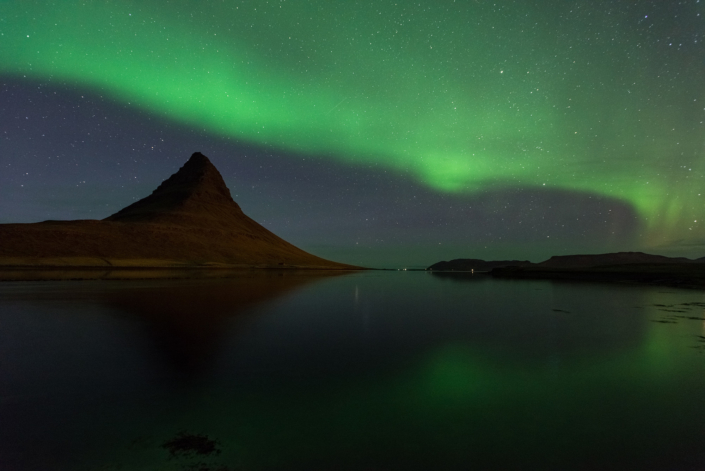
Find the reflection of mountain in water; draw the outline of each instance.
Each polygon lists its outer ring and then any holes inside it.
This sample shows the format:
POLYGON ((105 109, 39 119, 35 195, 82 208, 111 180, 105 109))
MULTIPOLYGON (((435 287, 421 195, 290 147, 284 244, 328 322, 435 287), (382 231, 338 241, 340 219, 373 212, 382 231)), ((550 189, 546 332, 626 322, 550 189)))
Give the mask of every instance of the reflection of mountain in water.
MULTIPOLYGON (((150 335, 158 352, 178 371, 188 376, 196 376, 208 370, 218 352, 221 339, 226 332, 232 333, 233 318, 253 307, 292 292, 304 286, 334 275, 330 272, 270 271, 253 270, 241 273, 238 277, 213 280, 164 281, 127 285, 100 293, 100 301, 131 317, 136 318, 147 323, 150 335)), ((245 318, 241 317, 235 321, 235 329, 242 327, 245 318)))

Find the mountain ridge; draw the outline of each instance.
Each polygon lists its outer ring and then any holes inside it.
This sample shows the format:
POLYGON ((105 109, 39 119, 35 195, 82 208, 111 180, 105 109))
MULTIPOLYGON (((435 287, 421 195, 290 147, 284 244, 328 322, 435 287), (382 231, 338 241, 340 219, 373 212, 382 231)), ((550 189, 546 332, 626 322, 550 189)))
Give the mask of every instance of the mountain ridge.
POLYGON ((683 257, 668 257, 660 255, 647 254, 643 252, 616 252, 614 253, 595 254, 581 255, 569 255, 553 256, 547 260, 536 264, 536 266, 558 268, 587 268, 612 265, 643 264, 666 264, 689 263, 698 263, 697 261, 683 257))

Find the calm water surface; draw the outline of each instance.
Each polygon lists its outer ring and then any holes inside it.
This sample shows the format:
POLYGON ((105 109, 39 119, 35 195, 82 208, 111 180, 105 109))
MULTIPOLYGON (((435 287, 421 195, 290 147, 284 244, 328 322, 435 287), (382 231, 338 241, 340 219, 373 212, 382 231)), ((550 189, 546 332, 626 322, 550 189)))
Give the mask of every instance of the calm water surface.
POLYGON ((653 287, 501 280, 458 274, 442 276, 423 272, 368 272, 339 276, 266 272, 219 280, 40 282, 0 283, 0 470, 103 470, 370 469, 476 469, 619 470, 632 469, 705 470, 705 297, 702 292, 653 287), (197 443, 214 445, 199 450, 197 443))

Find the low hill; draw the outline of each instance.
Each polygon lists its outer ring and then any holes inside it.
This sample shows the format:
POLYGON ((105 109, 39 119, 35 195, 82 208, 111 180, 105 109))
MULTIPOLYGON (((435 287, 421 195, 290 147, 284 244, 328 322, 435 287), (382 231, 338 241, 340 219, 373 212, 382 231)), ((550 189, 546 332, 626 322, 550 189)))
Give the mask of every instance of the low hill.
POLYGON ((103 220, 51 221, 29 224, 0 224, 0 267, 243 267, 276 268, 354 269, 360 268, 323 259, 303 251, 272 233, 244 214, 232 197, 220 174, 207 157, 195 152, 181 169, 165 181, 150 195, 132 204, 103 220))
POLYGON ((639 283, 701 289, 705 286, 705 257, 693 260, 681 257, 674 258, 637 252, 620 252, 603 254, 555 256, 543 262, 535 264, 527 261, 486 261, 475 259, 458 259, 447 262, 439 262, 426 269, 439 272, 462 271, 488 272, 491 276, 499 278, 532 279, 544 279, 570 281, 583 281, 639 283))
POLYGON ((641 252, 620 252, 616 253, 612 253, 589 255, 576 255, 554 256, 547 260, 536 265, 541 267, 558 268, 583 268, 618 265, 645 264, 655 265, 664 264, 697 263, 697 261, 681 257, 675 258, 648 254, 641 252))
POLYGON ((487 261, 479 259, 456 259, 449 261, 442 261, 434 264, 426 269, 430 271, 489 271, 494 268, 498 268, 510 266, 527 266, 532 264, 528 261, 509 260, 501 261, 487 261))

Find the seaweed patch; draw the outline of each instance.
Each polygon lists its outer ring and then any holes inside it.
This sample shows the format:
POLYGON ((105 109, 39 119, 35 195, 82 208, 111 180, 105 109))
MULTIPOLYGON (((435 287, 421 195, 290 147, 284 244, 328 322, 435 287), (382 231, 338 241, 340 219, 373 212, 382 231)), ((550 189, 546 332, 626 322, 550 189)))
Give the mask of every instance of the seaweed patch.
POLYGON ((162 444, 162 448, 167 449, 172 457, 201 455, 206 456, 210 456, 217 455, 221 453, 218 442, 205 435, 193 434, 182 431, 177 434, 173 439, 169 440, 162 444))

